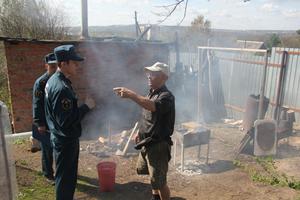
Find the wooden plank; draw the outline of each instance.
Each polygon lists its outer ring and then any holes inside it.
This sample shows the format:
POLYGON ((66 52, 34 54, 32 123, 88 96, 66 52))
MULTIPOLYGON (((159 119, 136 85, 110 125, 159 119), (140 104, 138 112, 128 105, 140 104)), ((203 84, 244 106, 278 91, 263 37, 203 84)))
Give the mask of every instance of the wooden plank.
MULTIPOLYGON (((243 112, 244 113, 245 111, 246 110, 240 107, 229 104, 224 104, 225 107, 228 108, 232 109, 239 112, 243 112)), ((292 110, 295 112, 300 113, 300 108, 296 107, 292 107, 287 105, 283 105, 282 107, 292 110)), ((271 101, 269 102, 271 106, 275 106, 275 102, 273 101, 271 101)))
POLYGON ((202 46, 198 46, 198 49, 205 49, 219 51, 226 51, 241 52, 252 52, 256 53, 254 52, 261 53, 265 53, 268 51, 265 49, 255 49, 239 48, 228 48, 218 47, 202 46))
POLYGON ((235 159, 237 159, 238 155, 244 150, 245 147, 246 149, 247 144, 253 139, 251 135, 251 134, 246 133, 244 137, 242 139, 235 153, 234 158, 235 159))
MULTIPOLYGON (((300 52, 298 51, 287 51, 289 55, 300 55, 300 52)), ((276 50, 275 52, 279 54, 282 54, 284 52, 281 50, 276 50)))
MULTIPOLYGON (((290 110, 294 110, 292 111, 300 113, 300 108, 296 107, 293 107, 286 105, 281 106, 290 110)), ((273 101, 268 102, 271 104, 269 105, 275 106, 275 102, 273 101)))
POLYGON ((189 121, 191 122, 185 122, 181 124, 182 126, 183 127, 187 129, 192 130, 199 129, 197 128, 204 127, 202 125, 194 121, 189 121))
MULTIPOLYGON (((244 60, 240 59, 231 58, 221 57, 218 56, 219 59, 224 60, 239 62, 244 63, 250 64, 265 65, 265 62, 257 61, 244 60)), ((268 62, 268 67, 275 67, 280 68, 281 66, 281 64, 269 63, 268 62)))
POLYGON ((224 104, 225 107, 228 108, 235 110, 239 112, 243 112, 244 114, 245 110, 246 109, 240 108, 240 107, 229 104, 224 104))

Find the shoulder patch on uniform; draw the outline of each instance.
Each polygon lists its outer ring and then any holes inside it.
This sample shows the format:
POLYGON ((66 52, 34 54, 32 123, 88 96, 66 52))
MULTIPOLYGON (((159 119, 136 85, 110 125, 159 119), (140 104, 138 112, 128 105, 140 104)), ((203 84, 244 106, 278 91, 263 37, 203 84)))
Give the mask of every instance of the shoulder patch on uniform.
POLYGON ((35 97, 42 97, 43 93, 41 90, 36 90, 35 93, 35 97))
POLYGON ((68 99, 69 98, 64 98, 63 100, 62 98, 61 105, 62 103, 62 108, 67 111, 68 110, 72 109, 72 100, 68 99))

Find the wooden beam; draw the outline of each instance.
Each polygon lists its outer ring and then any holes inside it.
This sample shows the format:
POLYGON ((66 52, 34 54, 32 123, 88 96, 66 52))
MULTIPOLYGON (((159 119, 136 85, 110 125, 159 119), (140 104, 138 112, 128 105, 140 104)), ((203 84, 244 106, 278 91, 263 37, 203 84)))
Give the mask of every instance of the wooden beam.
POLYGON ((225 107, 228 108, 235 110, 239 112, 243 112, 244 114, 245 110, 245 109, 232 105, 228 104, 224 104, 225 107))
MULTIPOLYGON (((218 56, 219 59, 224 60, 239 62, 244 63, 250 64, 265 65, 265 62, 255 61, 245 60, 232 58, 220 57, 218 56)), ((280 68, 281 66, 281 64, 268 63, 268 67, 275 67, 280 68)))
MULTIPOLYGON (((300 55, 300 51, 288 51, 286 52, 290 55, 300 55)), ((285 51, 278 50, 274 51, 279 54, 281 54, 285 51)))

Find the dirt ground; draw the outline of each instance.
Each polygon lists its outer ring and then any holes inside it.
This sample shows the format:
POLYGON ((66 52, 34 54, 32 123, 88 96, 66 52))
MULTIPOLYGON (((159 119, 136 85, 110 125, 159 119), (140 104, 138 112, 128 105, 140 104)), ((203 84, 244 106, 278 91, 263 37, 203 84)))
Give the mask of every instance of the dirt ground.
MULTIPOLYGON (((211 132, 209 159, 209 164, 205 166, 205 158, 206 146, 203 145, 200 163, 203 166, 201 174, 193 174, 191 175, 179 173, 178 169, 180 158, 178 153, 177 158, 177 166, 173 166, 173 160, 170 161, 170 167, 168 177, 168 182, 171 192, 172 199, 182 200, 219 199, 225 200, 229 199, 242 200, 240 199, 267 200, 284 199, 288 200, 293 199, 300 199, 300 192, 291 188, 267 185, 262 183, 252 181, 248 174, 243 170, 234 166, 233 161, 235 151, 243 135, 236 126, 221 123, 209 125, 211 132)), ((75 195, 75 200, 84 199, 91 200, 95 199, 106 200, 146 200, 151 198, 150 186, 148 177, 137 175, 135 171, 135 163, 138 156, 121 157, 110 154, 92 154, 86 150, 88 145, 96 141, 95 140, 81 141, 81 148, 79 164, 79 173, 77 189, 75 195), (117 162, 116 183, 114 192, 106 193, 99 192, 96 165, 102 161, 112 161, 117 162)), ((289 138, 289 143, 285 140, 279 141, 278 152, 275 162, 278 170, 283 172, 300 180, 300 137, 296 134, 289 138)), ((17 166, 18 182, 20 188, 25 185, 29 185, 35 180, 30 180, 28 173, 41 170, 39 153, 32 153, 28 151, 29 143, 27 142, 13 146, 17 166)), ((197 151, 197 147, 189 147, 186 152, 186 161, 188 162, 196 159, 197 151)), ((242 155, 238 157, 241 160, 248 158, 242 155)))

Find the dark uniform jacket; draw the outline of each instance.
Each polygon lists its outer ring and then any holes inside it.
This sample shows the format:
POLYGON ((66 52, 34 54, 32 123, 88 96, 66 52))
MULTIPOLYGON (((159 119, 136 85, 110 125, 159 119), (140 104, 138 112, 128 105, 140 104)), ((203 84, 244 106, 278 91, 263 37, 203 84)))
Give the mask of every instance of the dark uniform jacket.
POLYGON ((33 88, 33 98, 32 102, 33 118, 33 123, 36 127, 45 126, 47 127, 46 122, 44 104, 44 98, 45 94, 44 90, 47 82, 50 77, 50 75, 46 72, 35 81, 33 88))
POLYGON ((71 81, 65 77, 63 73, 57 70, 48 81, 45 90, 45 101, 46 119, 51 133, 51 137, 54 137, 58 139, 70 141, 73 139, 76 139, 81 136, 81 126, 80 122, 85 114, 89 111, 88 105, 84 104, 78 108, 77 102, 77 98, 75 93, 71 85, 71 81))
POLYGON ((164 141, 162 140, 166 141, 172 145, 171 136, 174 130, 175 116, 175 98, 172 93, 168 90, 165 85, 160 88, 154 91, 149 91, 148 98, 154 101, 156 110, 155 112, 148 111, 150 110, 143 109, 143 115, 140 124, 139 137, 141 141, 147 138, 151 137, 152 142, 164 141))

